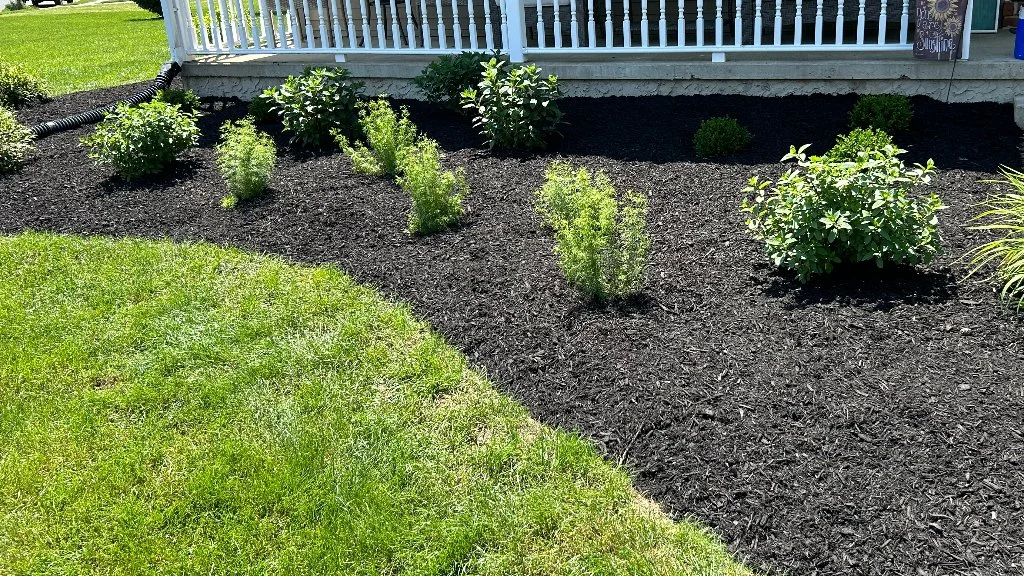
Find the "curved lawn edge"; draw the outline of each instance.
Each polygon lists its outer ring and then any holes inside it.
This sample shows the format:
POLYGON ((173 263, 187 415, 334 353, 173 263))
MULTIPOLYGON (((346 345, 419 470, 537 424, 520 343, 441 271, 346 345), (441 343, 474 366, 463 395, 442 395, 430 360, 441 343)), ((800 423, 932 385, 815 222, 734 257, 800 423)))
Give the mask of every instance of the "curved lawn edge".
POLYGON ((464 357, 412 316, 407 306, 391 303, 332 268, 292 265, 278 258, 207 245, 24 233, 0 239, 0 401, 0 493, 0 562, 14 573, 90 573, 603 574, 749 574, 712 533, 689 521, 673 522, 654 504, 636 493, 627 474, 602 459, 593 446, 574 435, 542 426, 468 366, 464 357))

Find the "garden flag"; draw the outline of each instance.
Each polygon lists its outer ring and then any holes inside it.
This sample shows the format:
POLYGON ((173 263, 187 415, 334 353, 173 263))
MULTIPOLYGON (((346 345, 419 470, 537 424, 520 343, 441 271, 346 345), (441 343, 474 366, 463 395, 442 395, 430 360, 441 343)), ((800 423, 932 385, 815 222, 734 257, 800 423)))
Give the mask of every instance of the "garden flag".
POLYGON ((968 0, 917 0, 916 5, 916 28, 913 52, 916 58, 943 61, 951 61, 962 57, 962 45, 968 0))

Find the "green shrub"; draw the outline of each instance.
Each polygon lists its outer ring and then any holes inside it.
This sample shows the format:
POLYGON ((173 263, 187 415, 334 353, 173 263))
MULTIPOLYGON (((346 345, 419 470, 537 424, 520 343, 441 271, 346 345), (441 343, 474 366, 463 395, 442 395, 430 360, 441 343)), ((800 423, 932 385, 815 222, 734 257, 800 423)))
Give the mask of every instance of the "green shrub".
POLYGON ((234 206, 240 201, 254 196, 265 190, 276 161, 277 150, 273 139, 265 133, 258 131, 250 117, 236 122, 225 122, 221 128, 221 142, 216 146, 217 163, 228 187, 228 195, 222 201, 222 206, 229 208, 234 206))
POLYGON ((462 92, 462 100, 465 108, 475 110, 474 126, 480 129, 490 147, 525 149, 543 147, 548 137, 555 132, 563 116, 556 103, 561 96, 556 76, 540 79, 539 70, 534 65, 514 67, 507 71, 503 68, 506 63, 493 58, 484 65, 482 79, 476 88, 462 92))
POLYGON ((16 170, 24 161, 25 157, 32 148, 33 133, 26 127, 19 122, 12 111, 0 105, 0 173, 16 170))
POLYGON ((20 10, 25 9, 25 0, 14 0, 7 4, 0 12, 11 12, 20 10))
POLYGON ((132 0, 138 7, 142 9, 163 17, 161 0, 132 0))
POLYGON ((461 168, 454 172, 442 170, 437 142, 427 138, 422 138, 403 155, 401 170, 403 175, 398 178, 399 186, 412 197, 412 210, 409 220, 409 231, 416 234, 426 234, 446 229, 457 223, 464 213, 462 204, 469 191, 464 172, 461 168))
POLYGON ((561 267, 568 281, 594 300, 603 301, 639 293, 643 288, 646 276, 647 258, 651 243, 646 227, 647 199, 641 194, 627 193, 625 206, 620 206, 613 187, 605 174, 600 172, 593 176, 584 168, 576 170, 567 162, 555 162, 547 169, 545 184, 535 195, 537 210, 547 225, 555 230, 556 252, 561 267))
POLYGON ((1001 171, 1005 179, 999 182, 1011 185, 1013 191, 994 195, 981 205, 985 210, 976 218, 988 222, 971 229, 997 231, 1002 237, 972 249, 968 254, 971 258, 972 269, 968 276, 972 276, 993 263, 996 267, 990 278, 1001 285, 1000 298, 1007 303, 1015 301, 1018 309, 1024 306, 1024 173, 1004 167, 1001 171))
POLYGON ((905 151, 890 146, 862 154, 854 161, 848 162, 813 156, 809 158, 804 154, 805 146, 798 151, 793 147, 783 160, 795 159, 799 168, 789 170, 775 183, 752 178, 748 187, 744 189, 743 211, 749 214, 747 224, 754 237, 765 242, 767 252, 775 265, 796 271, 800 280, 805 281, 814 275, 830 272, 836 263, 874 261, 880 268, 886 263, 917 265, 929 263, 940 250, 937 211, 944 207, 935 194, 919 198, 911 197, 915 185, 928 183, 935 164, 931 161, 908 170, 897 156, 905 151))
POLYGON ((46 99, 46 93, 41 81, 26 71, 21 64, 10 64, 0 61, 0 106, 11 108, 18 108, 35 100, 46 99))
POLYGON ((272 87, 266 89, 258 95, 250 102, 247 113, 258 124, 269 124, 281 121, 280 116, 274 108, 277 96, 275 95, 279 87, 272 87))
POLYGON ((460 107, 461 95, 464 91, 473 89, 482 78, 483 65, 490 61, 492 56, 483 52, 467 52, 456 55, 444 55, 427 65, 413 81, 428 101, 447 105, 456 108, 460 107))
POLYGON ((857 159, 860 153, 864 153, 882 150, 888 146, 894 146, 892 139, 885 131, 880 129, 864 128, 857 128, 845 135, 839 135, 835 144, 825 155, 828 159, 834 160, 853 161, 857 159))
POLYGON ((196 94, 190 89, 165 89, 157 91, 156 99, 171 104, 177 105, 182 111, 190 112, 199 110, 201 102, 196 94))
POLYGON ((885 94, 887 95, 865 95, 860 97, 850 113, 850 123, 852 128, 875 128, 893 134, 909 129, 913 113, 911 103, 908 97, 903 95, 885 94))
POLYGON ((131 180, 146 175, 159 173, 172 164, 181 153, 196 145, 199 134, 195 112, 182 112, 178 106, 155 100, 135 107, 121 104, 98 125, 94 133, 82 139, 82 143, 90 148, 89 156, 101 164, 111 164, 122 177, 131 180))
POLYGON ((348 138, 341 134, 337 135, 338 144, 350 158, 357 173, 394 176, 398 170, 401 157, 416 141, 417 129, 410 120, 408 109, 403 107, 400 119, 385 98, 379 98, 361 107, 359 123, 369 145, 369 148, 359 140, 350 145, 348 138))
POLYGON ((693 138, 694 147, 697 155, 704 158, 715 157, 737 153, 747 148, 751 142, 752 138, 750 132, 733 118, 725 117, 715 117, 702 120, 700 125, 693 138))
POLYGON ((301 76, 290 76, 285 83, 273 91, 274 104, 270 109, 280 115, 284 131, 291 133, 292 144, 313 148, 322 148, 333 141, 332 134, 337 133, 351 139, 358 135, 358 105, 364 83, 351 81, 349 71, 343 68, 319 69, 307 68, 301 76))

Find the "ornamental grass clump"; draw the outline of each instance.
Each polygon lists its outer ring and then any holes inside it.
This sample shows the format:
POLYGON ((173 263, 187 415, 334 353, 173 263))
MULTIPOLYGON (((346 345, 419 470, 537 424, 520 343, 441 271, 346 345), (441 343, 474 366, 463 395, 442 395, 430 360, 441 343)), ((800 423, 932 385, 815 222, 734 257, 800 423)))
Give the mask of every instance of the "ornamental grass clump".
POLYGON ((337 142, 344 152, 352 160, 354 171, 364 174, 393 176, 398 172, 401 158, 415 143, 417 135, 417 129, 410 119, 408 108, 402 107, 400 117, 385 98, 378 98, 361 107, 359 114, 359 124, 369 146, 360 141, 351 142, 344 134, 336 133, 337 142))
POLYGON ((323 148, 333 142, 337 133, 349 138, 354 138, 359 135, 358 108, 364 83, 351 80, 351 73, 345 68, 319 69, 307 68, 301 76, 290 76, 285 83, 268 93, 274 102, 269 111, 280 116, 284 132, 291 133, 291 144, 309 148, 323 148))
POLYGON ((10 108, 19 108, 33 101, 45 99, 47 95, 41 81, 30 73, 21 64, 11 64, 0 60, 0 106, 10 108))
POLYGON ((89 148, 89 156, 99 164, 110 164, 124 178, 130 180, 162 172, 184 152, 197 144, 200 131, 196 123, 196 112, 182 112, 178 106, 157 100, 153 100, 135 107, 120 103, 97 127, 94 132, 80 141, 89 148))
POLYGON ((236 122, 225 122, 221 128, 221 142, 216 146, 217 163, 228 187, 228 195, 222 201, 222 206, 226 208, 234 207, 238 202, 252 197, 264 191, 276 163, 277 150, 273 139, 267 134, 257 130, 251 118, 245 118, 236 122))
POLYGON ((1024 306, 1024 173, 1004 167, 1001 171, 1005 179, 999 183, 1010 184, 1012 191, 993 195, 980 206, 985 210, 975 219, 987 222, 971 229, 998 232, 1002 237, 972 249, 968 254, 972 267, 968 276, 972 276, 992 265, 996 266, 988 278, 1000 285, 999 293, 1001 300, 1007 303, 1015 302, 1018 310, 1024 306))
POLYGON ((651 240, 646 230, 647 199, 643 195, 631 192, 626 195, 625 203, 620 205, 613 186, 605 174, 600 171, 593 175, 584 168, 576 170, 569 163, 556 161, 548 168, 544 185, 535 193, 536 209, 546 224, 555 231, 555 251, 559 258, 559 264, 568 282, 592 299, 600 302, 636 294, 642 290, 646 280, 646 269, 651 240))
POLYGON ((471 52, 467 51, 456 55, 443 55, 427 65, 413 81, 423 94, 427 101, 446 105, 455 108, 460 108, 461 95, 464 91, 473 89, 481 79, 483 71, 483 65, 489 62, 493 56, 484 52, 471 52))
POLYGON ((693 141, 695 151, 698 156, 704 158, 715 157, 738 153, 746 149, 752 141, 752 137, 749 131, 734 119, 729 117, 715 117, 702 120, 700 125, 694 136, 693 141))
POLYGON ((548 138, 555 133, 563 117, 556 101, 562 97, 556 76, 540 77, 540 69, 533 65, 519 65, 506 70, 504 62, 492 57, 483 67, 481 80, 477 86, 462 93, 464 108, 475 111, 474 126, 479 128, 490 148, 527 149, 540 148, 546 145, 548 138))
POLYGON ((22 165, 26 156, 32 148, 33 134, 28 128, 19 122, 12 111, 0 105, 0 173, 14 171, 22 165))
POLYGON ((742 210, 749 215, 746 224, 754 237, 765 242, 769 257, 776 266, 795 271, 802 283, 815 275, 831 272, 837 263, 873 261, 880 267, 887 263, 914 265, 930 263, 940 249, 937 212, 944 207, 937 195, 914 196, 915 187, 929 183, 935 166, 932 161, 907 169, 897 155, 906 151, 890 146, 866 152, 851 161, 804 155, 807 145, 798 150, 792 147, 783 160, 796 160, 797 167, 786 172, 777 182, 763 181, 754 176, 744 191, 742 210))
POLYGON ((427 234, 443 230, 455 225, 464 214, 463 202, 468 194, 468 186, 463 168, 453 171, 444 171, 441 165, 441 156, 436 142, 427 138, 422 138, 403 155, 400 169, 402 174, 398 179, 399 186, 412 197, 412 211, 409 218, 409 231, 415 234, 427 234))
POLYGON ((880 95, 864 95, 859 98, 850 113, 850 122, 851 128, 872 128, 879 129, 889 134, 895 134, 909 129, 913 113, 911 102, 907 96, 895 94, 882 94, 880 95))
POLYGON ((838 136, 835 145, 824 155, 831 160, 855 161, 863 153, 882 150, 889 146, 893 146, 893 140, 886 132, 880 129, 864 128, 856 128, 847 134, 838 136))

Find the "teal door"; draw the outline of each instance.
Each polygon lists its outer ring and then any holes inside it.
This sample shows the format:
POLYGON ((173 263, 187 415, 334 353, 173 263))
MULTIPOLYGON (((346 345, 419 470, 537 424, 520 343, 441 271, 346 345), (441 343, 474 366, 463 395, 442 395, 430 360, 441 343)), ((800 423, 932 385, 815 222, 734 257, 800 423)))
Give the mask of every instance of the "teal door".
POLYGON ((974 0, 972 15, 972 31, 994 31, 997 29, 998 17, 1000 6, 1000 0, 974 0))

